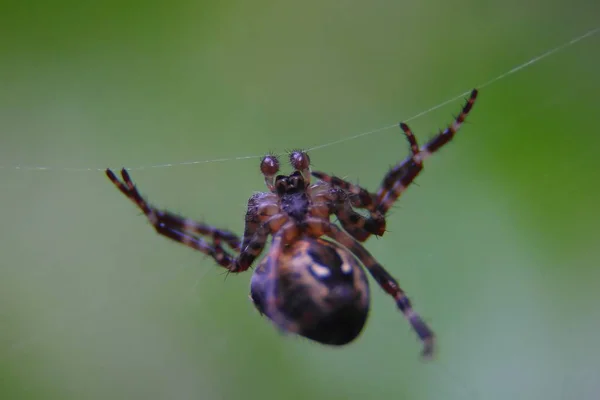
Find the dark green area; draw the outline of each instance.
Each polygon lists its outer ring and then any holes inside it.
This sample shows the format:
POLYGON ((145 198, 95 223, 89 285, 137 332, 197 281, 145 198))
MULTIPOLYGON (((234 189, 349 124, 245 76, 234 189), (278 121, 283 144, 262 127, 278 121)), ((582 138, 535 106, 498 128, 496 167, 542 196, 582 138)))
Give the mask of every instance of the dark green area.
MULTIPOLYGON (((598 2, 436 1, 424 2, 361 1, 255 2, 138 2, 26 1, 3 5, 0 15, 0 219, 0 399, 392 399, 595 399, 599 391, 600 216, 598 104, 600 93, 600 32, 482 89, 470 119, 453 143, 429 160, 417 186, 411 187, 389 218, 387 235, 366 245, 410 293, 416 308, 438 333, 440 350, 436 360, 425 364, 418 359, 419 345, 389 298, 373 284, 373 309, 365 332, 353 345, 337 350, 279 334, 255 312, 247 298, 250 273, 227 278, 204 256, 157 236, 133 206, 94 168, 140 166, 256 155, 298 147, 309 148, 382 127, 410 117, 485 82, 600 25, 598 2), (48 170, 18 169, 22 166, 48 166, 48 170)), ((135 182, 154 204, 241 232, 247 197, 264 187, 256 158, 131 171, 135 182)), ((315 169, 338 173, 375 190, 386 168, 407 154, 407 144, 395 127, 311 152, 315 169)), ((421 143, 450 121, 461 105, 458 100, 409 122, 421 143)))

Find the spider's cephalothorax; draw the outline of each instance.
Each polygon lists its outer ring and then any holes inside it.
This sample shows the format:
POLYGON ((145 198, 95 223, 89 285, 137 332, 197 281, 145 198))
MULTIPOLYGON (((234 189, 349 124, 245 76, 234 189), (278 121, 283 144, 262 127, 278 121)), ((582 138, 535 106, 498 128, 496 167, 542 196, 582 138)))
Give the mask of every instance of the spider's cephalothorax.
POLYGON ((298 170, 289 176, 279 175, 275 180, 275 188, 277 193, 280 198, 281 208, 290 218, 299 223, 302 223, 306 218, 309 206, 309 198, 306 189, 306 184, 300 172, 298 170))
POLYGON ((412 307, 408 298, 397 282, 360 243, 365 241, 372 235, 381 236, 385 232, 387 212, 422 169, 424 159, 441 148, 453 138, 473 106, 478 92, 474 89, 461 112, 451 124, 420 148, 407 124, 399 123, 409 142, 412 154, 387 172, 378 191, 374 193, 340 178, 320 172, 311 172, 309 154, 299 150, 291 152, 289 160, 295 172, 289 175, 277 175, 280 163, 275 155, 263 156, 260 167, 269 191, 253 195, 248 202, 243 238, 233 233, 153 207, 143 199, 124 168, 121 172, 122 180, 118 179, 112 171, 107 169, 106 174, 119 190, 140 208, 158 233, 210 256, 221 266, 234 273, 246 271, 262 252, 270 236, 272 240, 268 253, 256 269, 251 285, 251 299, 259 311, 270 319, 283 331, 295 333, 324 344, 341 345, 351 342, 362 331, 369 309, 369 288, 362 266, 369 272, 383 290, 393 297, 397 306, 424 345, 423 354, 428 356, 433 352, 434 334, 412 307), (340 222, 340 228, 329 220, 334 215, 340 222), (355 209, 365 209, 366 215, 359 213, 355 209), (317 182, 311 184, 311 176, 318 178, 317 182))

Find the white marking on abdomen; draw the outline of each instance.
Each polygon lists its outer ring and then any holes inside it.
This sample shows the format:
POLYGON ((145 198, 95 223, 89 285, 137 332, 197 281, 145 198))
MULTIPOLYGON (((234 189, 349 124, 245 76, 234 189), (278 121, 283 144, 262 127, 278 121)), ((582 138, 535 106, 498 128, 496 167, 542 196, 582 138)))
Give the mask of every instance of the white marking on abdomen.
POLYGON ((319 277, 327 277, 331 275, 330 270, 326 267, 322 266, 318 264, 311 264, 311 268, 314 273, 319 277))

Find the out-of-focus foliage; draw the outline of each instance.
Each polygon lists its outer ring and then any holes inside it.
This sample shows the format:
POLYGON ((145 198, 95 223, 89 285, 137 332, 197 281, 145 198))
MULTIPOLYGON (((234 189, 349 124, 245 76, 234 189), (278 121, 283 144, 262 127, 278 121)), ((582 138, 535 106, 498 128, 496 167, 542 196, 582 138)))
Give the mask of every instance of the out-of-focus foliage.
MULTIPOLYGON (((454 142, 428 161, 417 185, 408 190, 390 217, 386 236, 367 245, 410 294, 417 309, 438 333, 440 350, 435 362, 421 363, 418 343, 389 298, 373 285, 373 308, 367 328, 357 342, 339 350, 280 335, 256 313, 247 299, 250 272, 224 280, 220 270, 203 256, 157 236, 133 206, 112 187, 101 171, 75 171, 68 168, 132 167, 252 155, 298 147, 309 148, 395 123, 443 102, 599 25, 598 2, 449 1, 158 2, 33 1, 5 4, 0 15, 0 220, 0 399, 242 399, 594 399, 598 392, 599 269, 598 100, 600 93, 600 35, 590 37, 483 89, 469 120, 454 142), (51 167, 44 171, 16 169, 24 165, 51 167)), ((135 182, 154 204, 241 232, 247 197, 264 187, 256 158, 131 171, 135 182)), ((386 168, 408 153, 399 129, 389 129, 311 152, 315 168, 345 176, 375 190, 386 168)), ((457 101, 410 122, 420 142, 451 120, 461 105, 457 101)))

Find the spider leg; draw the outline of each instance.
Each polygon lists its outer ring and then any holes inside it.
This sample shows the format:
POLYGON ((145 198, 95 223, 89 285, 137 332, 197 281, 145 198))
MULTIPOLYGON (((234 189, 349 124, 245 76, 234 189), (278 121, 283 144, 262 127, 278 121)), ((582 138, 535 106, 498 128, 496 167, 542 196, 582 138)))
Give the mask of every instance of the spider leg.
POLYGON ((354 210, 351 202, 347 193, 339 189, 332 189, 325 193, 319 194, 313 197, 313 203, 309 210, 310 214, 315 217, 319 217, 325 219, 329 219, 329 215, 333 214, 337 216, 343 228, 358 241, 364 242, 373 234, 380 236, 385 232, 386 222, 384 217, 380 213, 374 212, 368 217, 363 216, 354 210))
POLYGON ((276 195, 268 193, 256 193, 248 200, 244 231, 241 247, 242 249, 247 247, 254 234, 261 224, 265 222, 270 217, 279 213, 280 209, 277 203, 277 199, 276 195))
POLYGON ((312 235, 319 236, 324 235, 329 237, 349 249, 363 264, 384 291, 394 298, 397 306, 409 322, 423 344, 423 348, 422 352, 423 356, 428 356, 432 355, 434 346, 434 335, 432 331, 413 308, 409 299, 398 283, 377 261, 365 248, 348 234, 329 221, 318 218, 308 218, 307 225, 308 232, 312 235))
POLYGON ((278 230, 288 218, 285 214, 268 215, 272 208, 265 211, 262 223, 247 228, 243 247, 241 247, 239 238, 231 232, 218 229, 196 222, 191 222, 187 219, 165 211, 158 210, 146 202, 142 197, 125 169, 121 171, 123 181, 119 180, 111 170, 107 169, 106 173, 108 177, 120 191, 140 208, 158 233, 164 236, 201 252, 212 257, 219 265, 226 268, 231 272, 241 272, 247 270, 262 251, 269 234, 278 230), (236 257, 225 251, 221 245, 221 240, 225 241, 230 246, 241 253, 236 257), (194 236, 198 234, 212 235, 213 241, 212 245, 202 238, 194 236))
POLYGON ((376 204, 376 195, 358 185, 352 183, 336 176, 313 170, 312 175, 321 180, 327 183, 333 187, 341 189, 351 194, 351 202, 353 206, 366 209, 374 212, 376 204))
POLYGON ((143 198, 133 183, 128 173, 124 168, 121 172, 124 181, 120 181, 110 169, 106 169, 106 174, 116 187, 127 197, 143 211, 153 224, 163 224, 183 233, 190 234, 194 234, 211 237, 214 243, 218 244, 222 241, 234 250, 239 252, 241 243, 239 236, 230 231, 217 228, 176 214, 165 210, 158 210, 147 203, 143 198))
POLYGON ((367 229, 362 230, 355 228, 363 222, 352 222, 352 220, 361 220, 346 212, 346 216, 337 215, 340 220, 347 219, 346 225, 352 227, 348 230, 357 240, 364 241, 372 234, 380 235, 385 232, 385 215, 402 193, 414 180, 423 168, 422 161, 451 140, 459 129, 470 111, 477 97, 478 92, 475 88, 455 121, 426 144, 420 148, 409 126, 401 122, 400 126, 409 142, 412 154, 387 172, 377 193, 372 193, 360 186, 347 181, 338 177, 315 171, 312 175, 334 187, 351 194, 350 201, 352 206, 370 211, 370 220, 367 225, 373 226, 373 230, 367 229))
POLYGON ((412 155, 396 166, 389 171, 384 178, 376 197, 377 209, 385 214, 404 191, 413 181, 423 168, 422 161, 451 141, 454 136, 458 131, 475 103, 478 93, 477 89, 474 88, 459 114, 455 119, 445 130, 441 131, 433 138, 419 149, 415 149, 416 141, 409 127, 404 123, 400 123, 400 126, 411 143, 412 155))
POLYGON ((406 129, 404 131, 410 145, 412 155, 404 161, 391 169, 385 176, 381 187, 377 193, 372 193, 359 185, 353 183, 338 177, 321 172, 315 171, 311 174, 335 188, 339 188, 351 195, 351 202, 352 206, 365 209, 372 212, 376 211, 377 207, 379 203, 380 193, 389 186, 393 186, 399 176, 403 176, 402 172, 407 170, 406 164, 416 156, 420 151, 416 139, 410 130, 406 129))
POLYGON ((379 236, 384 234, 386 226, 385 214, 377 209, 377 195, 360 186, 338 177, 321 172, 313 171, 312 175, 324 182, 328 183, 333 189, 328 194, 328 200, 331 206, 331 213, 335 214, 339 219, 341 224, 348 233, 361 242, 365 241, 373 234, 379 236), (370 215, 366 217, 354 211, 352 207, 360 208, 368 210, 370 215))
POLYGON ((256 231, 252 236, 245 247, 243 247, 241 252, 237 259, 228 268, 230 271, 235 273, 247 270, 263 251, 269 235, 274 234, 280 230, 283 225, 287 222, 289 218, 286 214, 280 213, 270 217, 258 227, 256 231))

